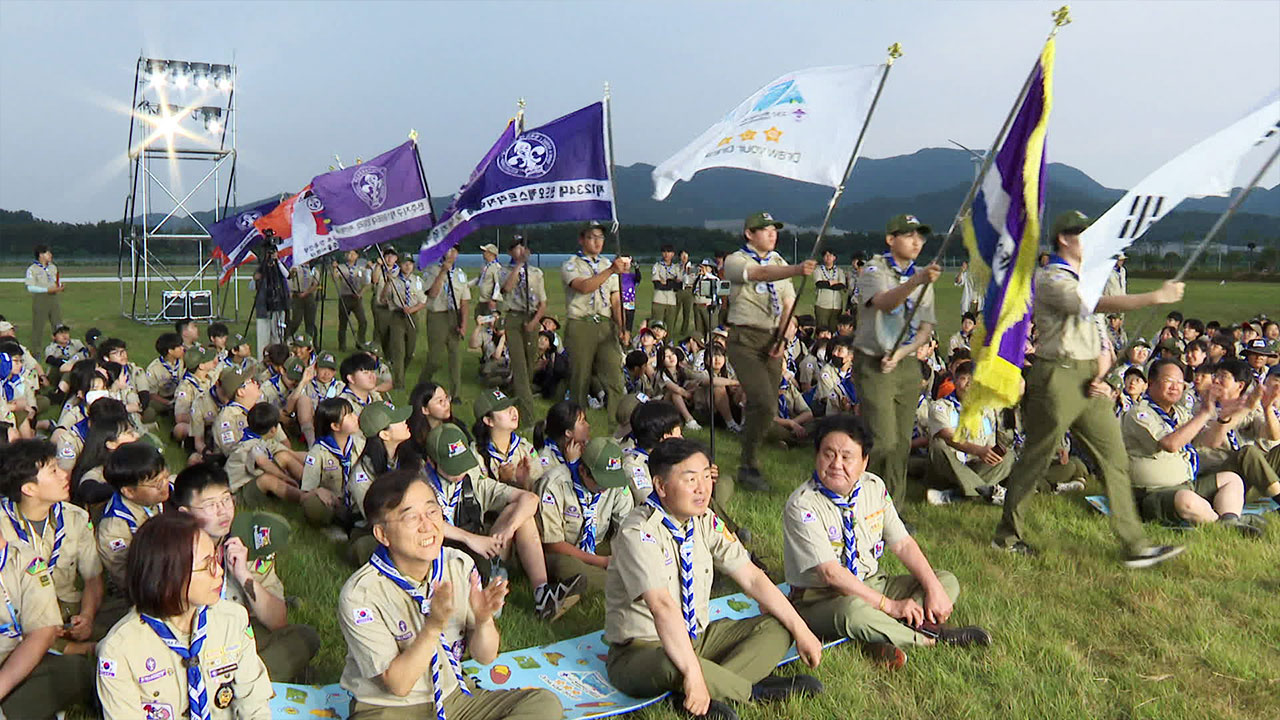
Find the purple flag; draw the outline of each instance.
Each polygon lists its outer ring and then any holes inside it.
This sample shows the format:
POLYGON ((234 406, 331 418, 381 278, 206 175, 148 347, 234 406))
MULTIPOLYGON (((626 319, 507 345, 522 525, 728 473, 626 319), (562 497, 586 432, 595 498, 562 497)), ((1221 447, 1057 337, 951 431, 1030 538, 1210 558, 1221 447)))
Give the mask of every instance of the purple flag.
POLYGON ((266 215, 278 206, 279 201, 271 201, 250 210, 246 210, 227 217, 209 226, 209 230, 213 244, 212 256, 220 263, 219 285, 223 285, 229 280, 233 270, 243 264, 256 258, 252 250, 263 237, 253 222, 266 215))
POLYGON ((311 184, 313 193, 322 202, 325 217, 330 220, 329 235, 337 239, 341 250, 361 249, 375 243, 386 242, 411 233, 429 229, 435 223, 424 182, 420 173, 416 147, 411 140, 392 150, 360 164, 314 177, 311 184))
POLYGON ((421 247, 418 265, 424 266, 440 259, 448 249, 476 230, 493 226, 589 220, 613 217, 613 199, 606 145, 603 103, 597 103, 514 137, 514 127, 509 124, 468 183, 463 187, 421 247))

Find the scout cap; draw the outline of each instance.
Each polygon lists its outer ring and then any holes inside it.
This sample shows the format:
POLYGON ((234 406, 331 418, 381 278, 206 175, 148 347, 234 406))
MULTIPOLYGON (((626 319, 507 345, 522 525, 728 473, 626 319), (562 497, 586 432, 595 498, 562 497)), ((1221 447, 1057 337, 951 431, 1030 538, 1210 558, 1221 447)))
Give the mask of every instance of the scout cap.
POLYGON ((381 402, 377 403, 371 403, 362 409, 359 419, 359 427, 362 434, 367 438, 373 438, 380 432, 395 424, 406 421, 412 413, 411 407, 407 406, 398 408, 389 402, 381 402))
POLYGON ((931 232, 931 227, 920 222, 915 215, 907 214, 901 214, 895 216, 889 220, 886 226, 887 233, 891 235, 902 234, 913 232, 918 232, 922 235, 929 235, 931 232))
POLYGON ((1181 348, 1176 340, 1172 338, 1167 338, 1159 343, 1158 348, 1161 350, 1171 351, 1177 353, 1181 353, 1181 348))
POLYGON ((700 265, 714 269, 717 267, 716 263, 710 258, 705 258, 701 260, 700 265))
POLYGON ((286 377, 295 382, 299 381, 303 374, 305 366, 302 360, 295 357, 287 361, 285 365, 285 373, 286 377))
POLYGON ((186 350, 183 360, 184 365, 187 370, 194 370, 200 365, 208 361, 215 359, 215 356, 210 351, 199 345, 195 345, 186 350))
POLYGON ((652 330, 653 329, 666 329, 666 326, 664 322, 660 320, 654 320, 649 322, 647 327, 652 330))
POLYGON ((596 484, 603 488, 619 488, 627 486, 628 481, 622 465, 623 451, 617 441, 606 437, 597 437, 590 440, 583 450, 582 459, 596 484))
POLYGON ((237 392, 249 377, 248 373, 235 368, 227 368, 219 377, 219 385, 224 395, 229 398, 234 398, 237 392))
POLYGON ((248 339, 243 335, 239 333, 231 335, 228 345, 228 349, 234 349, 249 344, 248 339))
POLYGON ((1110 372, 1105 379, 1105 381, 1109 386, 1115 390, 1122 390, 1122 378, 1110 372))
POLYGON ((248 560, 255 560, 273 555, 288 547, 291 530, 288 520, 278 514, 262 511, 237 513, 230 527, 230 535, 240 539, 248 550, 248 560))
POLYGON ((504 410, 511 407, 515 404, 514 400, 498 389, 489 389, 479 394, 474 404, 474 413, 476 422, 480 422, 483 418, 493 412, 504 410))
POLYGON ((1269 357, 1276 356, 1277 354, 1268 340, 1262 338, 1258 338, 1251 341, 1245 345, 1242 351, 1245 355, 1250 353, 1269 357))
POLYGON ((512 239, 510 240, 508 245, 509 249, 518 246, 527 246, 526 240, 523 235, 514 235, 512 239))
POLYGON ((390 245, 388 245, 383 247, 382 252, 383 256, 390 255, 398 257, 398 253, 395 247, 390 245))
POLYGON ((615 421, 621 425, 629 425, 631 416, 636 408, 640 405, 648 402, 650 399, 645 393, 633 393, 627 395, 620 399, 615 412, 615 421))
POLYGON ((70 327, 65 324, 58 324, 53 330, 51 334, 56 335, 62 332, 70 332, 70 327))
POLYGON ((1052 242, 1061 234, 1078 234, 1088 227, 1093 221, 1080 210, 1070 210, 1059 214, 1055 217, 1051 227, 1050 238, 1052 242))
POLYGON ((774 219, 769 212, 760 211, 752 214, 747 217, 744 224, 745 230, 755 230, 770 226, 780 229, 784 227, 783 223, 774 219))
POLYGON ((470 448, 466 437, 460 428, 450 422, 445 422, 430 432, 426 438, 427 454, 442 474, 452 477, 456 477, 464 474, 478 466, 478 461, 470 448))
POLYGON ((333 354, 329 352, 324 352, 319 355, 316 362, 317 368, 325 368, 334 370, 338 370, 338 364, 333 354))
POLYGON ((91 346, 96 345, 97 340, 101 337, 102 333, 98 328, 90 328, 85 335, 85 343, 91 346))
POLYGON ((0 333, 10 333, 14 331, 14 325, 10 322, 6 320, 0 320, 0 333))
POLYGON ((1131 341, 1128 347, 1131 349, 1135 347, 1145 347, 1149 349, 1152 347, 1146 339, 1140 337, 1131 341))
POLYGON ((493 243, 489 243, 480 246, 480 250, 494 255, 498 255, 499 251, 497 247, 493 243))
POLYGON ((1136 375, 1145 382, 1147 378, 1142 367, 1135 365, 1127 368, 1123 373, 1123 377, 1126 381, 1130 375, 1136 375))
POLYGON ((607 233, 607 231, 604 225, 597 221, 589 221, 581 226, 579 230, 579 236, 582 236, 589 232, 597 229, 607 233))
POLYGON ((304 333, 293 336, 290 340, 290 345, 293 347, 313 347, 312 339, 304 333))

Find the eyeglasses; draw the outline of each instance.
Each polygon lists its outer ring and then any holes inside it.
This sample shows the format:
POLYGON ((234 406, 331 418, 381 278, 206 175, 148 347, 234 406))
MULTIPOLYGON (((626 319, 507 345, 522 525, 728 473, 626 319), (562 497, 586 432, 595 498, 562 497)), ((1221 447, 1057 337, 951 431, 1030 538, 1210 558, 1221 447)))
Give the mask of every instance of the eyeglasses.
POLYGON ((198 504, 194 504, 190 506, 192 510, 207 511, 212 511, 224 508, 231 509, 235 507, 235 499, 233 495, 229 493, 225 493, 221 496, 198 504))
POLYGON ((167 475, 162 475, 149 480, 136 484, 140 487, 158 490, 164 488, 170 484, 167 475))
POLYGON ((428 519, 435 520, 439 520, 443 519, 443 512, 439 505, 432 504, 424 510, 420 510, 394 517, 388 517, 381 521, 385 524, 400 523, 405 523, 413 525, 421 525, 426 523, 428 519))
POLYGON ((194 566, 193 565, 192 574, 203 572, 215 577, 223 573, 222 558, 222 549, 221 546, 207 557, 205 561, 194 566))

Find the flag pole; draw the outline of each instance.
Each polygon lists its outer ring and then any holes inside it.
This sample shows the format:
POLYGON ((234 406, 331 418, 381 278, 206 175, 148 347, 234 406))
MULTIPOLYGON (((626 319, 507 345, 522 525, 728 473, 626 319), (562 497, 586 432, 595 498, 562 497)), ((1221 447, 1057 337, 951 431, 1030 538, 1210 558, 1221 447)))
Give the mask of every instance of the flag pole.
MULTIPOLYGON (((809 258, 816 260, 819 256, 825 233, 828 228, 835 209, 844 191, 859 154, 870 121, 877 106, 890 71, 896 59, 903 55, 900 44, 895 42, 887 49, 888 57, 885 68, 865 117, 861 128, 843 174, 841 183, 835 189, 829 203, 809 258)), ((794 302, 781 320, 775 333, 773 346, 781 343, 782 337, 794 311, 794 302)), ((809 275, 803 275, 797 298, 805 291, 809 279, 809 275)))
POLYGON ((1246 198, 1259 183, 1264 175, 1280 155, 1280 143, 1251 180, 1233 200, 1227 209, 1218 219, 1198 245, 1184 265, 1171 280, 1180 283, 1200 256, 1214 238, 1241 206, 1246 198))
POLYGON ((605 127, 606 165, 608 171, 612 197, 610 205, 611 209, 612 231, 615 236, 616 254, 621 255, 620 227, 617 215, 617 198, 615 174, 611 113, 611 95, 610 84, 606 80, 604 84, 603 108, 605 127))
MULTIPOLYGON (((930 264, 939 262, 963 218, 967 215, 1000 146, 1007 134, 1017 113, 1029 93, 1039 65, 1039 55, 1026 79, 1017 98, 989 150, 985 153, 982 164, 950 226, 937 253, 930 264)), ((931 283, 922 284, 913 301, 909 301, 902 328, 892 347, 896 351, 905 338, 920 302, 927 288, 931 283)), ((1071 23, 1068 6, 1064 5, 1052 13, 1054 26, 1046 39, 1046 44, 1054 38, 1061 27, 1071 23)))

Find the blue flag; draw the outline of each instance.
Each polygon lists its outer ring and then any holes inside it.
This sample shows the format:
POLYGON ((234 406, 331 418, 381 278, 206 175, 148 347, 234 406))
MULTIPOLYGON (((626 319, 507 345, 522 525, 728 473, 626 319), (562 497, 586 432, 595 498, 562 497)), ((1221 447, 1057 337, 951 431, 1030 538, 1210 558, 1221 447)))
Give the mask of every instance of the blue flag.
POLYGON ((250 210, 246 210, 227 217, 209 226, 209 230, 213 244, 212 257, 220 262, 219 285, 225 284, 229 279, 233 270, 243 264, 256 259, 252 249, 261 241, 262 237, 253 222, 273 211, 280 201, 271 201, 250 210))
POLYGON ((596 103, 544 125, 516 135, 510 123, 469 181, 460 191, 421 247, 418 263, 420 267, 435 262, 470 233, 485 227, 508 225, 590 220, 613 217, 613 198, 605 134, 604 103, 596 103))

